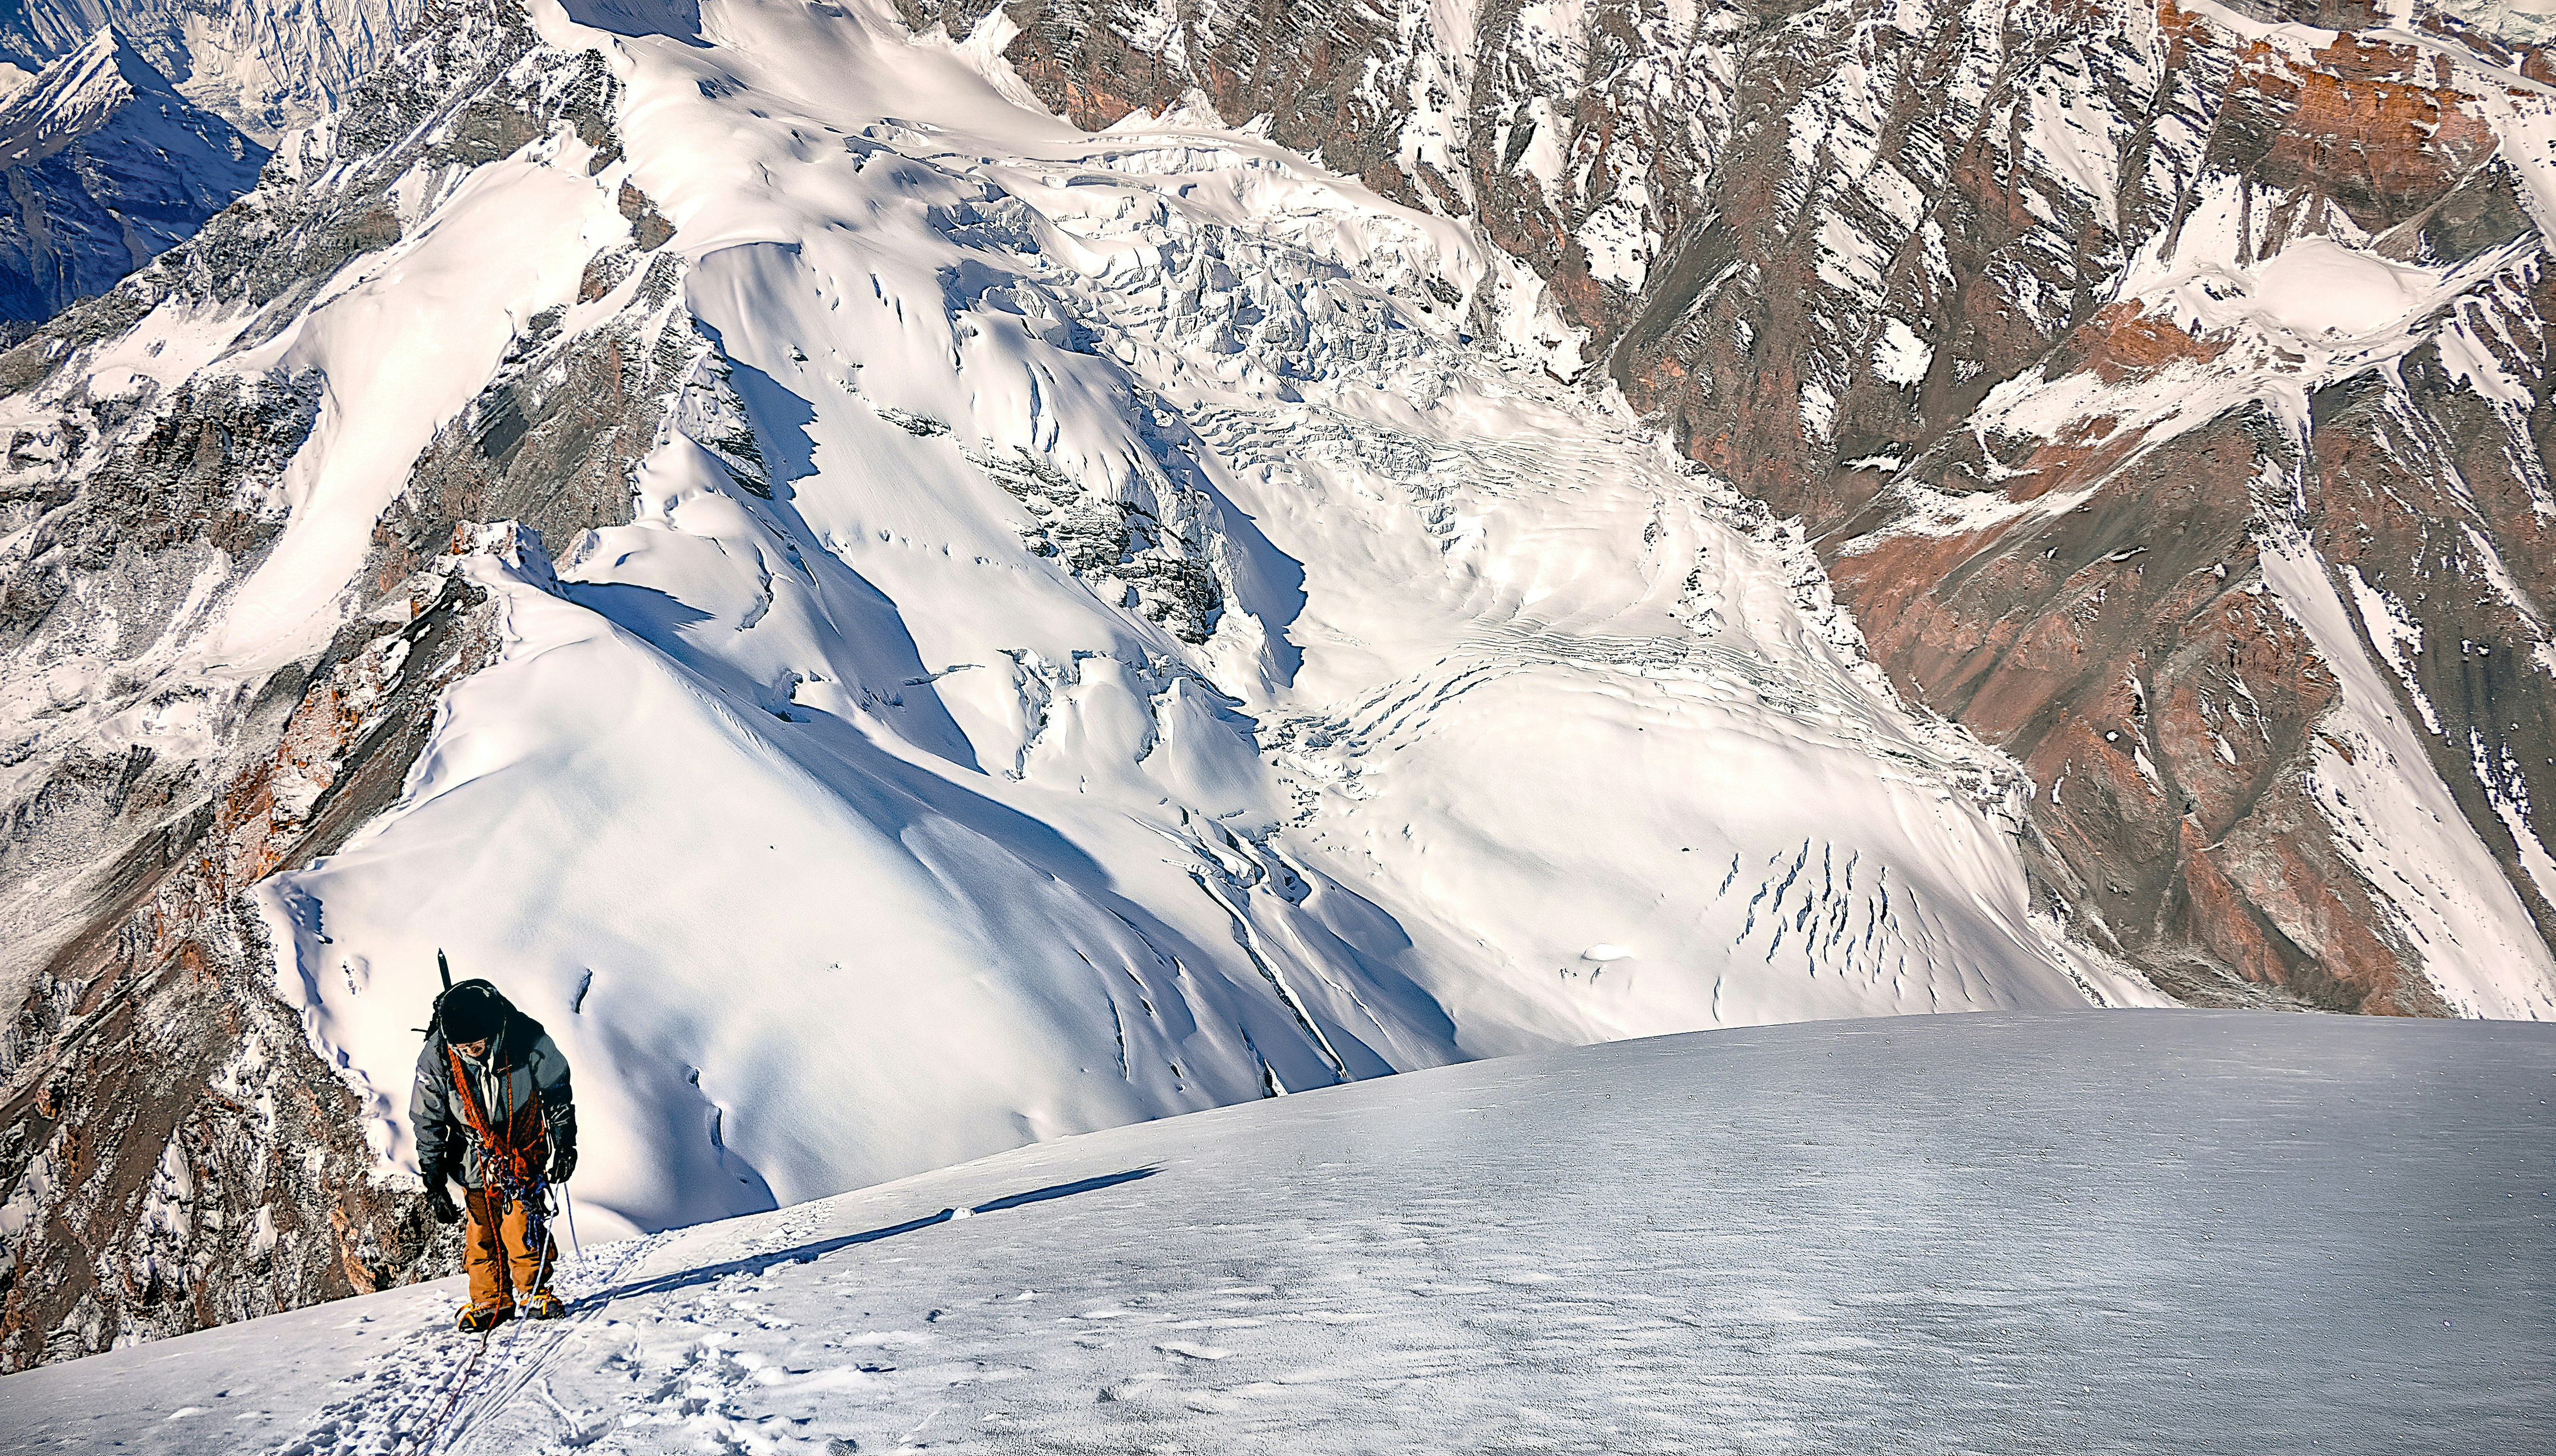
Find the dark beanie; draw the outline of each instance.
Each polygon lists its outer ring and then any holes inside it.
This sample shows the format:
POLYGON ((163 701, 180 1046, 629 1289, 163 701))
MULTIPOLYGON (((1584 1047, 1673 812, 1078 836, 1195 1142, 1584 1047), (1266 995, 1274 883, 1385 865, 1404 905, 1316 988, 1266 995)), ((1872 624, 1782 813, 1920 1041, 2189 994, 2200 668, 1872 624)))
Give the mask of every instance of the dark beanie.
POLYGON ((489 983, 475 980, 458 984, 443 996, 439 1012, 439 1025, 448 1043, 471 1043, 493 1035, 503 1026, 508 1004, 489 983))

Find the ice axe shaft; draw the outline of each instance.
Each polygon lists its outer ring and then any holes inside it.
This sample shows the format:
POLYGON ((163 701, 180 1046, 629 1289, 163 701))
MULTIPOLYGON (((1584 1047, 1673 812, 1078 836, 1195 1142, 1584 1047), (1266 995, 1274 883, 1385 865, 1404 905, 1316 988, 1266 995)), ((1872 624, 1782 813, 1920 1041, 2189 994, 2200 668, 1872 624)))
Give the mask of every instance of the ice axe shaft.
POLYGON ((449 971, 445 952, 440 947, 437 954, 439 971, 444 991, 449 992, 452 986, 449 971))

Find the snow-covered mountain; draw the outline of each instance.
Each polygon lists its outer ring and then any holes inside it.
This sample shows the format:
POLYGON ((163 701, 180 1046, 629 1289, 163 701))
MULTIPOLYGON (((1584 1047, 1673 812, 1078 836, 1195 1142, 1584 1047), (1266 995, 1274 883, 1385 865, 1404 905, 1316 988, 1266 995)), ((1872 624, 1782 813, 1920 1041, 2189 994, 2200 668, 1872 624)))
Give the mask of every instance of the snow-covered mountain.
POLYGON ((317 118, 335 105, 398 40, 420 0, 17 0, 0 13, 0 62, 31 72, 81 48, 103 29, 114 29, 193 102, 225 118, 262 144, 317 118))
POLYGON ((660 1227, 785 1203, 1073 1131, 1480 1055, 1724 1023, 2156 998, 2032 914, 2010 769, 1893 700, 1796 535, 1547 367, 1571 337, 1535 277, 1466 226, 1395 205, 1249 133, 1176 115, 1092 136, 1047 115, 987 53, 910 37, 888 11, 741 2, 685 15, 456 5, 193 242, 3 360, 18 515, 0 553, 7 620, 9 995, 25 998, 10 1359, 251 1310, 406 1268, 425 1233, 389 1175, 407 1155, 403 1098, 438 948, 516 994, 569 1048, 595 1142, 579 1186, 598 1230, 660 1227), (320 1096, 289 1130, 215 1111, 282 1102, 288 1083, 320 1096), (317 1145, 330 1179, 279 1197, 271 1163, 317 1145), (92 1266, 41 1258, 59 1219, 112 1256, 92 1266), (140 1066, 115 1057, 124 1028, 187 1050, 140 1066), (259 1265, 225 1232, 231 1217, 276 1230, 259 1265))
POLYGON ((98 294, 181 239, 252 186, 267 153, 220 117, 191 103, 112 30, 101 30, 83 46, 50 65, 0 101, 0 174, 8 190, 0 204, 0 320, 48 320, 75 299, 98 294))
POLYGON ((356 1453, 1051 1451, 1382 1452, 2030 1451, 2508 1456, 2556 1443, 2556 1245, 2546 1239, 2556 1028, 2259 1013, 2080 1011, 1731 1030, 1475 1064, 1086 1135, 801 1207, 620 1245, 588 1243, 567 1267, 568 1320, 502 1328, 481 1354, 449 1325, 459 1281, 445 1280, 0 1379, 0 1443, 14 1453, 356 1453))
MULTIPOLYGON (((2215 997, 2529 1017, 2556 1010, 2556 967, 2535 924, 2525 728, 2470 769, 2438 744, 2536 711, 2534 440, 2538 83, 2489 43, 2414 31, 2348 43, 2230 13, 1831 6, 1777 16, 1697 8, 1267 7, 1203 15, 749 0, 450 0, 194 239, 0 358, 0 994, 7 995, 1 1360, 17 1365, 394 1282, 437 1257, 405 1175, 404 1095, 439 947, 540 1015, 578 1066, 590 1229, 617 1233, 752 1211, 1085 1129, 1501 1052, 1766 1020, 2215 997), (2468 169, 2395 235, 2276 141, 2338 106, 2316 67, 2437 57, 2420 166, 2468 169), (2500 562, 2486 591, 2426 595, 2344 548, 2443 511, 2469 512, 2424 572, 2500 562), (2404 608, 2501 621, 2477 695, 2439 693, 2404 608), (2420 479, 2377 488, 2374 452, 2314 473, 2357 419, 2420 479), (2023 763, 1903 703, 1900 689, 1966 717, 2023 763)), ((2430 195, 2389 173, 2375 209, 2430 195)))

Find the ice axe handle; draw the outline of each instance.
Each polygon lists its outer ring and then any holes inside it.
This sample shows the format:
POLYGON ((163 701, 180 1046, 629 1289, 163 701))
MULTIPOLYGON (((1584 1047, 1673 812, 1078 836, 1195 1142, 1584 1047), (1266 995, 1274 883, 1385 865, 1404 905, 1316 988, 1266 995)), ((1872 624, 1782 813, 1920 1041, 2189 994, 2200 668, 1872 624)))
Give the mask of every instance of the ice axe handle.
POLYGON ((449 992, 452 985, 445 952, 439 947, 438 954, 438 966, 443 988, 446 992, 449 992))

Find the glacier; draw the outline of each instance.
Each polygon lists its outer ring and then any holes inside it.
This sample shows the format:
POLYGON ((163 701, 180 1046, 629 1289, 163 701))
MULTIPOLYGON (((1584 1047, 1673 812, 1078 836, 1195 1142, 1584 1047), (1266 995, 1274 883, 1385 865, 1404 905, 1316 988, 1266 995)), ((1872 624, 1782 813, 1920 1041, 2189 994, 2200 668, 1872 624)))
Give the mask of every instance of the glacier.
MULTIPOLYGON (((703 350, 635 476, 635 519, 466 568, 504 612, 498 660, 453 689, 397 804, 333 856, 259 885, 283 993, 363 1100, 385 1175, 407 1157, 402 1099, 437 949, 501 986, 561 1037, 598 1134, 579 1183, 596 1229, 635 1232, 771 1207, 1093 1127, 1485 1055, 1664 1031, 1809 1017, 2158 1000, 2035 920, 2017 855, 2011 770, 1893 701, 1796 536, 1671 454, 1640 422, 1545 373, 1536 340, 1563 334, 1531 277, 1457 224, 1394 206, 1260 140, 1175 114, 1091 136, 1018 104, 988 47, 912 39, 883 10, 732 2, 690 14, 625 5, 534 10, 550 47, 603 50, 623 87, 621 158, 556 133, 437 196, 274 339, 218 367, 323 371, 328 395, 290 474, 283 534, 203 649, 229 673, 260 672, 324 644, 405 462, 497 371, 534 317, 568 339, 629 309, 653 275, 637 266, 599 292, 588 264, 625 232, 625 187, 665 219, 703 350)), ((209 328, 173 310, 138 331, 209 328)))

